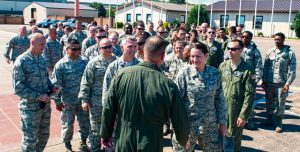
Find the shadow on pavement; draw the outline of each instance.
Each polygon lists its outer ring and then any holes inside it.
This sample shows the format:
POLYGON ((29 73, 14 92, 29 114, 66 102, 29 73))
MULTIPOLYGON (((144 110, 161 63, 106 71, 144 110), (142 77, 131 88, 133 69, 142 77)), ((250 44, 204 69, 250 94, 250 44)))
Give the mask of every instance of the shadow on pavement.
POLYGON ((241 152, 268 152, 266 151, 255 149, 251 147, 242 147, 241 152))
POLYGON ((242 140, 247 141, 253 141, 253 138, 251 136, 243 135, 242 136, 242 140))

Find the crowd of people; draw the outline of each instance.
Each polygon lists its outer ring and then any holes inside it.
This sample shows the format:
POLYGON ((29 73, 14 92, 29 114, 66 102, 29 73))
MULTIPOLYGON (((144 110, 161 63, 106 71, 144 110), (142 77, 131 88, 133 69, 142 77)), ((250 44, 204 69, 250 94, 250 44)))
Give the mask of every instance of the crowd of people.
POLYGON ((296 56, 289 46, 284 44, 285 34, 279 33, 274 35, 275 46, 268 51, 264 63, 259 49, 252 40, 253 34, 249 31, 243 31, 243 27, 228 27, 228 36, 224 28, 209 27, 207 23, 203 23, 198 27, 194 24, 189 27, 184 23, 164 27, 161 20, 156 28, 152 22, 146 24, 142 21, 138 21, 134 26, 129 23, 124 23, 124 32, 119 33, 110 29, 107 25, 103 26, 93 22, 87 26, 87 32, 82 30, 81 22, 77 20, 74 31, 71 27, 64 27, 60 21, 56 27, 50 27, 45 35, 35 24, 34 18, 30 23, 30 27, 20 26, 18 35, 12 38, 7 44, 4 55, 8 64, 13 64, 13 88, 16 95, 20 97, 19 110, 23 135, 21 148, 23 152, 40 152, 44 150, 50 134, 51 100, 55 100, 56 110, 61 111, 62 139, 67 152, 72 151, 72 144, 75 116, 79 124, 80 144, 80 150, 96 152, 104 150, 117 151, 163 151, 163 136, 172 133, 172 150, 178 152, 192 152, 198 142, 203 151, 210 152, 226 151, 224 152, 240 151, 243 128, 255 129, 254 114, 254 101, 257 84, 262 80, 261 85, 266 93, 266 102, 267 120, 261 125, 276 125, 275 131, 279 133, 283 131, 282 121, 284 117, 285 101, 288 95, 289 88, 296 76, 296 56), (90 147, 86 144, 89 138, 90 147))

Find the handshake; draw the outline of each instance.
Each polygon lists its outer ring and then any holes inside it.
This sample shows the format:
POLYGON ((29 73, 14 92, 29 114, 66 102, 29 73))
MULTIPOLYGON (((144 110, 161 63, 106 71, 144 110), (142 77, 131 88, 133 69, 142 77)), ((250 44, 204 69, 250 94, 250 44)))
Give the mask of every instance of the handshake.
POLYGON ((43 94, 39 96, 36 100, 37 101, 40 103, 40 109, 44 109, 46 105, 47 102, 49 102, 50 98, 51 95, 54 94, 58 94, 60 92, 60 88, 58 87, 53 87, 52 89, 47 92, 47 94, 43 94))

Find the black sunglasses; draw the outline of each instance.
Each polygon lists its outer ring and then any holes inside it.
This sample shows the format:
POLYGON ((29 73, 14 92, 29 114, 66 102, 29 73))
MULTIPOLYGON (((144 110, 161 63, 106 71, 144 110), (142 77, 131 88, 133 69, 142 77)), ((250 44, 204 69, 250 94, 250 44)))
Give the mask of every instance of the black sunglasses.
POLYGON ((144 42, 137 42, 137 45, 140 46, 144 45, 146 43, 144 42))
POLYGON ((144 28, 138 28, 138 30, 144 30, 144 28))
POLYGON ((99 36, 95 36, 99 39, 102 39, 107 37, 107 35, 101 35, 99 36))
POLYGON ((72 51, 81 51, 81 47, 75 47, 73 48, 68 48, 72 51))
POLYGON ((103 49, 108 49, 112 48, 112 45, 110 45, 101 47, 103 49))
POLYGON ((236 51, 237 51, 242 48, 235 48, 227 47, 227 50, 236 51))

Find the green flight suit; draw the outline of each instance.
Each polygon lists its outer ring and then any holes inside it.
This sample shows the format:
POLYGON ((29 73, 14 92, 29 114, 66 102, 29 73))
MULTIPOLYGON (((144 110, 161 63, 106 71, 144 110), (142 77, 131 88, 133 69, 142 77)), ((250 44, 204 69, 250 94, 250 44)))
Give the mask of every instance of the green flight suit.
POLYGON ((173 125, 176 137, 180 144, 185 145, 188 139, 190 127, 187 112, 185 106, 178 89, 175 83, 160 72, 157 66, 148 62, 142 62, 135 66, 125 68, 120 70, 114 77, 105 100, 102 115, 102 121, 100 134, 102 138, 108 138, 112 137, 116 115, 118 115, 117 125, 115 133, 116 141, 115 151, 132 152, 142 151, 149 152, 163 152, 163 124, 170 119, 173 125))
POLYGON ((222 63, 219 68, 221 76, 222 82, 222 86, 224 91, 224 95, 227 103, 228 111, 228 130, 229 134, 233 137, 234 143, 234 151, 240 151, 241 147, 241 141, 243 128, 236 127, 236 122, 238 118, 245 120, 247 120, 250 115, 252 107, 254 102, 255 90, 256 85, 255 82, 255 75, 254 71, 249 64, 242 60, 235 70, 232 70, 231 65, 231 61, 229 60, 222 63))

